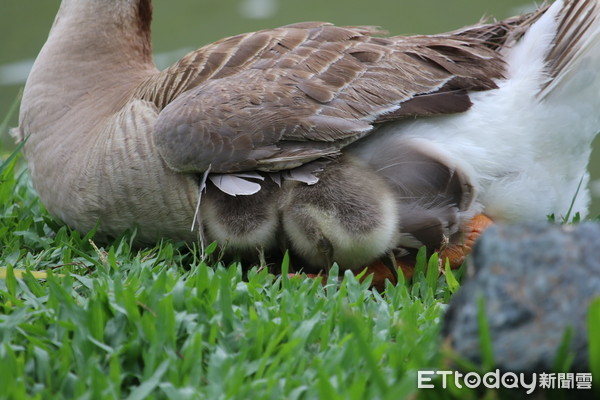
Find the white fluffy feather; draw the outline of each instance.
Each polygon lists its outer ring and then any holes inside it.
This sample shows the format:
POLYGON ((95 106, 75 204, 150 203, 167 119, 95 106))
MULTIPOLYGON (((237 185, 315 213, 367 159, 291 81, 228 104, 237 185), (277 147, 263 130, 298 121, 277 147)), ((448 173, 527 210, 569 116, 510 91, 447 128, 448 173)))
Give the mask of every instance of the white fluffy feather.
POLYGON ((555 2, 515 45, 504 49, 507 66, 507 78, 497 82, 498 89, 471 94, 472 107, 467 113, 398 123, 383 127, 361 151, 365 155, 377 150, 378 146, 402 146, 409 142, 418 142, 421 147, 447 156, 470 176, 479 194, 478 201, 486 213, 495 219, 508 221, 542 219, 553 213, 558 217, 566 215, 581 181, 582 185, 572 211, 586 214, 590 198, 587 186, 589 176, 586 169, 591 150, 591 143, 600 128, 600 24, 598 20, 597 1, 593 25, 586 31, 586 37, 576 44, 582 47, 575 51, 567 67, 542 91, 549 78, 546 58, 553 45, 559 23, 558 19, 564 4, 562 0, 555 2))

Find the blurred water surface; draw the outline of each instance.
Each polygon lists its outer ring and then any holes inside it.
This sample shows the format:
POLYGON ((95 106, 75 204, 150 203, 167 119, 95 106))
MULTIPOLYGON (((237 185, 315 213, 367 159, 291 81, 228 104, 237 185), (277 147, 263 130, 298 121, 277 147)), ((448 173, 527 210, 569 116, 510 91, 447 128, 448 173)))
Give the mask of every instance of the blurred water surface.
MULTIPOLYGON (((452 30, 467 25, 475 23, 483 17, 502 19, 534 8, 534 2, 525 0, 395 0, 171 0, 154 0, 153 46, 157 65, 163 69, 188 51, 226 36, 302 21, 328 21, 341 25, 374 25, 382 27, 391 34, 429 34, 452 30)), ((35 57, 46 38, 61 0, 0 0, 0 119, 4 116, 22 87, 35 57)), ((596 140, 595 151, 590 168, 596 194, 591 215, 600 215, 600 140, 596 140)), ((12 146, 8 138, 0 136, 0 146, 6 149, 12 146)), ((18 120, 14 116, 10 123, 15 126, 18 120)))

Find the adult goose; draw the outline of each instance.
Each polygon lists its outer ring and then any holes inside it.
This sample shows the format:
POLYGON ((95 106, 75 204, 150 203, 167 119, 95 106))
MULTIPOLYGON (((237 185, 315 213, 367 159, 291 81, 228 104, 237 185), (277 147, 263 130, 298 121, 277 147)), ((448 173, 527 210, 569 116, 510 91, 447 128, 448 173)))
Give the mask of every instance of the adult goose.
POLYGON ((99 223, 99 236, 110 237, 136 225, 138 241, 149 242, 163 237, 195 242, 199 231, 239 252, 276 249, 282 242, 311 265, 319 266, 338 260, 343 268, 358 268, 394 250, 397 255, 424 244, 433 249, 461 243, 469 221, 480 212, 495 220, 541 220, 551 213, 563 215, 570 209, 585 214, 589 202, 587 165, 592 141, 600 126, 599 0, 560 0, 531 14, 433 36, 385 37, 372 27, 339 27, 319 22, 300 23, 226 38, 192 52, 162 72, 152 62, 150 34, 151 0, 63 0, 48 38, 35 63, 25 87, 16 137, 26 141, 25 154, 36 190, 49 211, 75 229, 87 231, 99 223), (195 231, 190 231, 200 196, 201 201, 195 231))

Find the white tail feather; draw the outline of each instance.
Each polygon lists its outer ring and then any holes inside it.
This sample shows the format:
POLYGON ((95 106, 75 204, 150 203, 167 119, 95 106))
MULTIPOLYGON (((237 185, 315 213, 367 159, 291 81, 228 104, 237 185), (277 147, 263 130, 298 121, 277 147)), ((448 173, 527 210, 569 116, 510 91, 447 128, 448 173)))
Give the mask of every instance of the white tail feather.
POLYGON ((600 0, 558 0, 534 23, 520 39, 501 50, 507 64, 506 79, 496 81, 499 89, 469 93, 473 106, 466 113, 397 123, 382 127, 376 138, 363 150, 376 153, 382 149, 403 146, 415 140, 455 161, 456 167, 465 172, 473 183, 484 212, 498 220, 520 221, 545 219, 548 214, 554 214, 558 218, 568 213, 580 182, 584 182, 572 209, 585 217, 590 198, 586 185, 589 180, 587 165, 591 150, 591 143, 600 129, 600 4, 600 0))

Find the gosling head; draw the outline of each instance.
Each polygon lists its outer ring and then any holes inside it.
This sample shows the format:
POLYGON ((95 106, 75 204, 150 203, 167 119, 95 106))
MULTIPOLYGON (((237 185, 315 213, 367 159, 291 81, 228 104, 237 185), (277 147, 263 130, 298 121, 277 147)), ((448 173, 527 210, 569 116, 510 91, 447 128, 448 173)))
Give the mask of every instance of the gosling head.
POLYGON ((385 180, 375 173, 367 166, 352 158, 344 156, 331 162, 318 175, 319 181, 312 186, 296 182, 285 182, 281 200, 282 222, 283 231, 291 249, 307 266, 328 269, 335 261, 343 269, 359 269, 386 253, 395 246, 398 239, 398 209, 396 197, 385 180))

